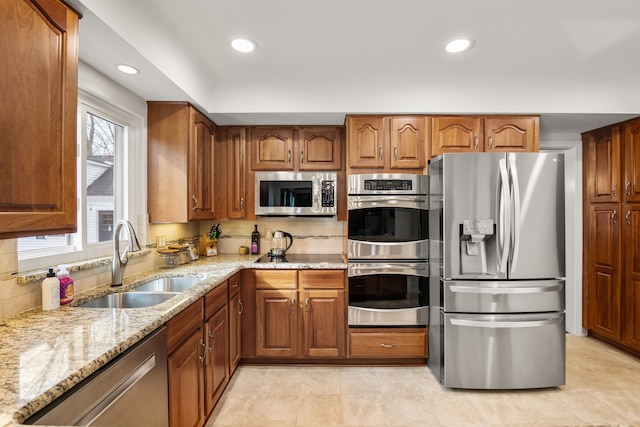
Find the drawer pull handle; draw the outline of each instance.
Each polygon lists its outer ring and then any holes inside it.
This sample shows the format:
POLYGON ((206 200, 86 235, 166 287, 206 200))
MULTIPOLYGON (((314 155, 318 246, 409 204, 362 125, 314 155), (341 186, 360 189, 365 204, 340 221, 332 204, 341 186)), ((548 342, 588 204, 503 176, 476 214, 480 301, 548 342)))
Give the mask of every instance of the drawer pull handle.
POLYGON ((385 348, 389 348, 389 349, 397 347, 396 346, 395 342, 394 344, 386 344, 382 343, 381 345, 380 343, 380 347, 385 348))

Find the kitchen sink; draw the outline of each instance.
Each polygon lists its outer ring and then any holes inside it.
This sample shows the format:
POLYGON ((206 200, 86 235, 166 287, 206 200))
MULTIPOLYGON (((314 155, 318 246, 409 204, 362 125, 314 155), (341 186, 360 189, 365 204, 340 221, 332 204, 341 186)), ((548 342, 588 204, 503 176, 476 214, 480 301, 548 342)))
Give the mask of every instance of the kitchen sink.
POLYGON ((143 292, 181 292, 190 288, 203 280, 201 277, 184 277, 175 276, 171 277, 165 277, 152 280, 144 283, 130 291, 134 293, 143 292))
POLYGON ((173 292, 167 292, 163 293, 157 292, 125 292, 121 293, 117 293, 109 294, 77 306, 80 308, 142 308, 157 305, 170 299, 179 293, 173 292))

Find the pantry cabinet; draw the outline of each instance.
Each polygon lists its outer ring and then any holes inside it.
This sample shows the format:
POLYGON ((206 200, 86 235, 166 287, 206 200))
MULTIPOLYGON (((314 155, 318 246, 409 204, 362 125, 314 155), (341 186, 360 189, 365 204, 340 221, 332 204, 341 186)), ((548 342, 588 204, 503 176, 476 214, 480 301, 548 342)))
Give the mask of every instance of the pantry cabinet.
POLYGON ((255 270, 256 338, 255 355, 259 357, 285 357, 292 358, 315 357, 344 357, 346 352, 345 315, 345 270, 255 270))
POLYGON ((0 105, 0 115, 2 123, 2 141, 0 147, 0 238, 8 238, 52 234, 72 233, 76 231, 76 143, 78 40, 78 27, 79 15, 60 0, 3 0, 0 4, 0 38, 2 45, 3 66, 0 81, 0 92, 4 100, 0 105))
POLYGON ((342 147, 341 140, 342 130, 338 127, 254 127, 250 128, 251 136, 251 170, 295 171, 318 170, 324 171, 341 169, 342 147))
POLYGON ((427 156, 429 129, 429 120, 424 116, 348 116, 347 121, 348 173, 372 173, 395 172, 421 173, 425 172, 427 156))
POLYGON ((228 282, 217 287, 167 322, 168 377, 169 385, 169 410, 170 426, 192 426, 201 427, 219 399, 229 379, 229 361, 227 305, 228 282))
POLYGON ((162 102, 148 101, 148 177, 147 181, 148 191, 148 209, 150 223, 169 222, 183 222, 215 219, 214 178, 214 155, 215 125, 205 116, 187 102, 162 102))
POLYGON ((583 191, 585 239, 583 257, 584 261, 583 284, 583 325, 588 329, 588 333, 640 356, 640 206, 638 172, 640 168, 640 118, 583 133, 583 191))
POLYGON ((445 153, 468 152, 539 152, 539 118, 535 116, 437 116, 432 119, 431 157, 445 153))

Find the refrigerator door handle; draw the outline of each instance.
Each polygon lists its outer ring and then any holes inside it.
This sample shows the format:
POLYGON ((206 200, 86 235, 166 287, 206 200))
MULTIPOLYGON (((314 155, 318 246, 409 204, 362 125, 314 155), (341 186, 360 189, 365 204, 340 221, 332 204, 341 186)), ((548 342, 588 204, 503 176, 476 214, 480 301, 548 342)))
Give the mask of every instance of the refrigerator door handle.
POLYGON ((512 287, 492 287, 464 286, 458 285, 450 286, 450 290, 455 293, 478 294, 491 294, 495 295, 506 294, 532 294, 546 292, 556 292, 562 290, 563 285, 559 283, 554 285, 542 286, 512 287))
POLYGON ((455 319, 451 319, 450 321, 452 325, 469 327, 490 328, 532 328, 551 325, 560 324, 564 319, 560 316, 544 320, 522 321, 502 321, 455 319))
POLYGON ((509 154, 509 169, 511 176, 512 201, 513 205, 513 218, 512 229, 513 245, 511 251, 512 258, 511 271, 516 271, 519 257, 520 238, 521 230, 521 216, 520 193, 517 168, 514 155, 509 154))
POLYGON ((500 179, 500 186, 501 184, 499 207, 499 228, 498 226, 499 240, 498 244, 500 251, 498 269, 498 273, 506 273, 508 256, 509 255, 508 246, 509 243, 508 238, 511 226, 510 219, 510 214, 509 179, 505 159, 499 159, 500 179))

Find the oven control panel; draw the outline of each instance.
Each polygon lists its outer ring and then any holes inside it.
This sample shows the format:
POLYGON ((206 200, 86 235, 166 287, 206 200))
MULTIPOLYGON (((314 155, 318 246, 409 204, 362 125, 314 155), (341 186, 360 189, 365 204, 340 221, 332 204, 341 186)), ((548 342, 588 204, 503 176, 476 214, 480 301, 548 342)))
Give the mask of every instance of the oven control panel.
POLYGON ((412 180, 396 179, 388 179, 382 180, 372 179, 368 179, 364 181, 364 189, 368 191, 399 191, 397 190, 407 191, 412 190, 412 180))

